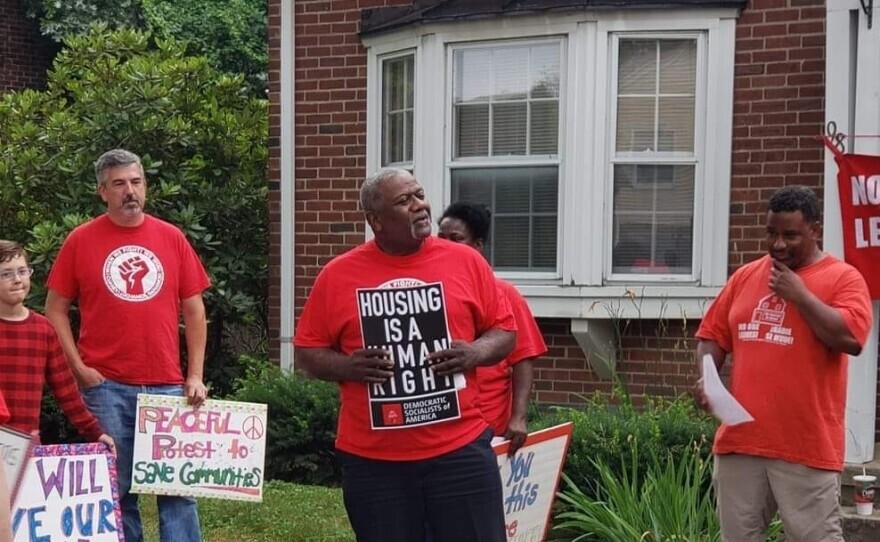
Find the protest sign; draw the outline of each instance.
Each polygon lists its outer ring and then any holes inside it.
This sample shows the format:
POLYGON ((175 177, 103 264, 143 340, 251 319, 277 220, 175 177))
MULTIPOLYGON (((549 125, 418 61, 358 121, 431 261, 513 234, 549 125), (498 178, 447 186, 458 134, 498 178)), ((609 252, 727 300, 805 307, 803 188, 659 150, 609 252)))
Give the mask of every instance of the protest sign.
POLYGON ((179 397, 139 394, 136 421, 132 481, 132 492, 184 496, 196 496, 262 502, 267 418, 267 406, 263 404, 213 400, 207 400, 197 409, 187 405, 185 397, 179 397))
POLYGON ((14 502, 21 479, 25 471, 25 467, 30 454, 33 443, 32 436, 7 427, 0 426, 0 456, 2 460, 5 477, 10 489, 11 502, 14 502))
POLYGON ((51 541, 56 542, 119 542, 123 539, 121 511, 120 511, 115 457, 104 443, 34 446, 32 457, 28 460, 17 497, 12 508, 13 542, 51 541))
POLYGON ((493 446, 496 453, 502 480, 506 530, 508 542, 540 542, 545 540, 550 523, 551 507, 557 491, 558 484, 571 435, 573 424, 569 422, 529 434, 524 444, 512 458, 507 456, 509 441, 505 441, 493 446))
POLYGON ((838 185, 843 231, 845 261, 859 270, 867 282, 872 299, 880 299, 880 275, 876 272, 880 267, 880 156, 848 154, 835 154, 835 160, 839 168, 838 177, 838 185))
POLYGON ((382 383, 368 385, 372 429, 395 429, 434 424, 456 419, 461 416, 457 390, 466 385, 463 375, 436 376, 426 361, 428 354, 449 348, 451 343, 442 283, 427 284, 415 279, 397 279, 377 288, 357 290, 358 311, 365 348, 381 348, 389 351, 394 362, 393 376, 382 383))

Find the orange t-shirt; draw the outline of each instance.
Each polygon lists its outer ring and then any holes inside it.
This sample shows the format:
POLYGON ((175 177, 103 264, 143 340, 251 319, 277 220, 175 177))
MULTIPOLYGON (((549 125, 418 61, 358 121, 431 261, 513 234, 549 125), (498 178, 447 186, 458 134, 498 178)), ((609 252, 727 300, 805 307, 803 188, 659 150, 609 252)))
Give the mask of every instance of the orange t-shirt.
POLYGON ((395 364, 395 376, 379 386, 350 380, 339 382, 341 400, 336 447, 344 452, 372 459, 396 461, 420 460, 439 456, 457 449, 476 439, 487 427, 479 409, 476 371, 459 374, 456 379, 435 376, 425 362, 426 354, 441 349, 446 339, 471 342, 490 329, 516 331, 516 325, 507 302, 496 286, 493 271, 480 253, 464 245, 429 236, 416 253, 404 256, 392 256, 383 252, 371 241, 333 259, 318 275, 296 328, 294 343, 299 348, 329 348, 347 355, 360 348, 381 347, 391 351, 395 364))
POLYGON ((512 380, 511 367, 519 362, 541 356, 548 351, 540 330, 526 301, 514 286, 500 279, 496 282, 500 291, 506 298, 513 313, 517 329, 516 345, 508 357, 497 364, 477 369, 477 378, 480 394, 480 408, 483 416, 496 435, 504 435, 511 414, 512 398, 512 380))
MULTIPOLYGON (((756 421, 733 426, 722 425, 716 434, 713 451, 717 454, 737 453, 779 459, 820 469, 842 471, 845 439, 844 432, 848 355, 828 349, 810 328, 795 306, 774 294, 767 285, 772 264, 769 255, 742 267, 733 274, 705 316, 697 333, 698 338, 716 342, 724 351, 731 353, 733 360, 730 391, 756 421)), ((870 329, 872 314, 869 293, 864 279, 856 269, 831 255, 825 255, 821 260, 796 272, 807 288, 824 303, 836 309, 857 341, 863 345, 870 329)))

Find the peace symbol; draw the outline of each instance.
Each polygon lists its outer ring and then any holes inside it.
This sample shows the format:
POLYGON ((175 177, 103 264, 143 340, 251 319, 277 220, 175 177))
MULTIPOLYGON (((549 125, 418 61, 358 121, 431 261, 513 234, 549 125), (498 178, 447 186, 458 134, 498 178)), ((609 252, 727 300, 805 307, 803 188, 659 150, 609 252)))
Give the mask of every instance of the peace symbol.
POLYGON ((256 416, 249 416, 244 421, 242 425, 242 431, 244 435, 252 440, 258 439, 262 437, 264 430, 263 424, 260 418, 256 416))

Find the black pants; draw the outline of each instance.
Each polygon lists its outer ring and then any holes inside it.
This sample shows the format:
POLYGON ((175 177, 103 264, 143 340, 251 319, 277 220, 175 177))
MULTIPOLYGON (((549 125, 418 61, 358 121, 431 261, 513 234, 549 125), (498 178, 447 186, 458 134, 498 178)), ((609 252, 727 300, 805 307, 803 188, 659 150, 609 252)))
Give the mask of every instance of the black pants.
POLYGON ((492 431, 488 430, 472 442, 453 452, 431 459, 415 461, 383 461, 368 459, 337 451, 342 470, 344 501, 349 518, 359 542, 423 542, 429 529, 432 542, 506 542, 501 482, 495 454, 490 445, 492 431))

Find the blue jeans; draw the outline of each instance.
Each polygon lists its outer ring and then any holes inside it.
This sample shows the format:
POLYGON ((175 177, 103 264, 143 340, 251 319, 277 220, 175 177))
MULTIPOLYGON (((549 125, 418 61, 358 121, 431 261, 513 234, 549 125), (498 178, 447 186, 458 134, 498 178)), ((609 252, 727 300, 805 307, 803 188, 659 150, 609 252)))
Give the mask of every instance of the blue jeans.
MULTIPOLYGON (((176 396, 183 396, 183 385, 140 386, 128 385, 106 380, 97 386, 82 390, 83 399, 87 406, 100 422, 105 432, 113 438, 116 445, 118 482, 125 542, 143 542, 144 538, 138 504, 138 495, 129 492, 131 487, 137 399, 137 393, 176 396)), ((193 498, 158 495, 157 500, 160 537, 161 542, 201 542, 201 535, 196 502, 193 498)))
POLYGON ((492 431, 488 430, 474 441, 452 452, 430 459, 414 461, 382 461, 369 459, 337 451, 342 470, 344 503, 358 542, 421 542, 429 539, 435 542, 506 542, 502 487, 496 456, 490 445, 492 431))

